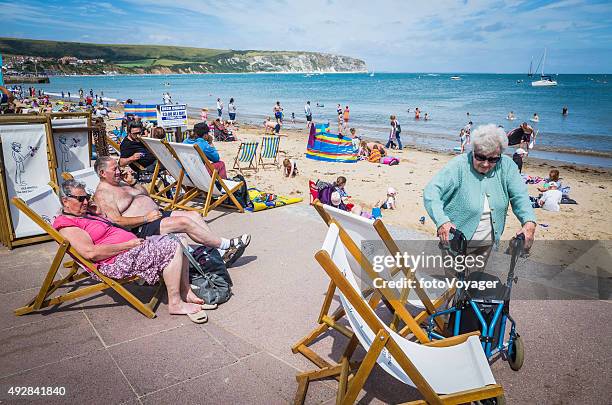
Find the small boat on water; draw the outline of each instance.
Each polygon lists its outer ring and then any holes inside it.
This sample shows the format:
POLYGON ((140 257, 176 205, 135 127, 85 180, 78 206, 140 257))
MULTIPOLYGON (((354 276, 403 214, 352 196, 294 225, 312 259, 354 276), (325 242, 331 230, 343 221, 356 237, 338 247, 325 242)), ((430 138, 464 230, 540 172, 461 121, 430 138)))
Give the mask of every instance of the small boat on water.
MULTIPOLYGON (((531 83, 532 87, 549 87, 557 85, 557 81, 553 80, 551 76, 544 74, 544 66, 546 54, 546 49, 545 47, 543 56, 541 60, 541 71, 540 80, 536 80, 531 83)), ((532 76, 531 69, 531 64, 530 66, 530 74, 527 75, 532 76)), ((537 72, 537 67, 536 70, 537 72)))
POLYGON ((453 76, 449 79, 454 80, 461 80, 461 77, 457 76, 453 76))

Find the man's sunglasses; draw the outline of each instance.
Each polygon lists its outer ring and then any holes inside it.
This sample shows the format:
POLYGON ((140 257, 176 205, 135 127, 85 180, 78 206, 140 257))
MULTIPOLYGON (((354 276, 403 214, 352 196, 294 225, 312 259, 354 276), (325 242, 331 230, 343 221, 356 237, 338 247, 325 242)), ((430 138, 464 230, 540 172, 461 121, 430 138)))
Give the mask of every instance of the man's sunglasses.
POLYGON ((81 203, 86 200, 90 201, 91 199, 91 195, 87 194, 85 195, 77 196, 69 194, 67 197, 76 199, 77 200, 81 203))
POLYGON ((135 132, 130 132, 131 135, 139 135, 143 133, 143 131, 139 131, 135 132))
POLYGON ((482 162, 484 161, 488 161, 488 162, 493 164, 498 162, 501 158, 501 156, 489 157, 486 156, 481 154, 475 153, 474 154, 475 159, 482 162))

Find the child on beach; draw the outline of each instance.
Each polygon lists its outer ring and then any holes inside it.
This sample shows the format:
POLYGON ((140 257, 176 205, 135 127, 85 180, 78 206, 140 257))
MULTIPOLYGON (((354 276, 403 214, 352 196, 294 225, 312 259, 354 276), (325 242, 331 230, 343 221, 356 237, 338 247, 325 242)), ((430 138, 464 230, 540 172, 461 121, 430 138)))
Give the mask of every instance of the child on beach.
POLYGON ((291 114, 292 124, 295 124, 295 114, 293 111, 291 114))
POLYGON ((202 108, 201 111, 201 121, 206 122, 207 122, 208 114, 208 109, 206 108, 202 108))
POLYGON ((298 170, 296 160, 292 159, 285 158, 283 162, 283 168, 284 168, 283 172, 285 177, 294 177, 298 174, 298 170))
POLYGON ((385 200, 377 202, 376 206, 381 208, 382 209, 386 209, 395 210, 396 208, 396 198, 397 192, 393 187, 389 187, 387 191, 387 196, 385 200))
POLYGON ((347 105, 343 113, 344 129, 347 129, 348 127, 349 119, 350 115, 349 106, 347 105))
POLYGON ((353 150, 354 152, 358 152, 360 148, 361 139, 356 133, 356 129, 354 128, 350 128, 351 138, 353 150))

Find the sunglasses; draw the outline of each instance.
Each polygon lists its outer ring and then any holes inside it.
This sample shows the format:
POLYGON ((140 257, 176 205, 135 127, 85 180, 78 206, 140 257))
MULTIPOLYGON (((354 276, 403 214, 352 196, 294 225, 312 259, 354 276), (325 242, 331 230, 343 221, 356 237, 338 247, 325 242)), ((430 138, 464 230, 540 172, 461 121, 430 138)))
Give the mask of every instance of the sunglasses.
POLYGON ((86 200, 90 201, 91 199, 91 195, 88 194, 79 196, 68 194, 67 197, 76 199, 77 200, 81 203, 85 201, 86 200))
POLYGON ((501 156, 489 157, 486 156, 481 154, 475 153, 474 154, 475 159, 482 162, 484 161, 488 161, 488 162, 493 164, 498 162, 501 158, 501 156))

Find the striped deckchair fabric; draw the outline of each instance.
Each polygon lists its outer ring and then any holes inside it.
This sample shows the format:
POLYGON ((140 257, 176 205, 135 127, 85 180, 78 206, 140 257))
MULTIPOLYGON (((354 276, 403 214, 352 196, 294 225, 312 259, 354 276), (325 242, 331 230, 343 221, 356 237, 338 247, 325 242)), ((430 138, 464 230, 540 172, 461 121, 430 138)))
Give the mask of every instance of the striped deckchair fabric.
POLYGON ((259 163, 261 166, 265 167, 266 164, 272 165, 279 166, 278 155, 279 150, 280 136, 276 135, 271 136, 264 136, 262 139, 262 147, 260 152, 259 163), (268 162, 263 160, 268 158, 268 162), (270 159, 273 161, 269 161, 270 159))
POLYGON ((257 153, 259 142, 242 142, 239 147, 237 155, 235 159, 233 168, 238 169, 241 173, 243 169, 244 170, 253 170, 257 173, 257 162, 255 158, 257 153))

